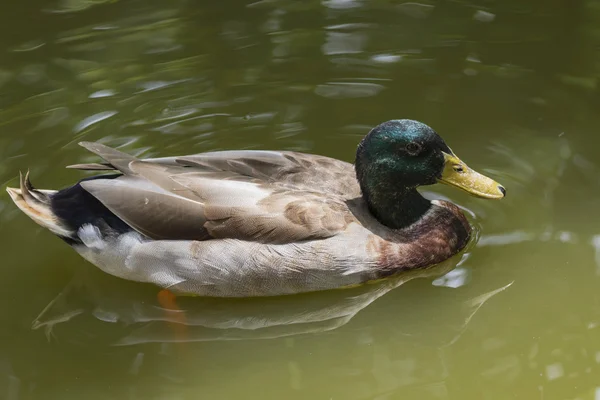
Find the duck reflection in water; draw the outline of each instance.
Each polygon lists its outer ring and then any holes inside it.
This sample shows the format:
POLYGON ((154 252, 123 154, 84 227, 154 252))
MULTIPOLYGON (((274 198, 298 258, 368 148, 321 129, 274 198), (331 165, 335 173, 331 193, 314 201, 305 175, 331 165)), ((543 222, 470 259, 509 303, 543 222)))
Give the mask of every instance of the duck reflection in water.
MULTIPOLYGON (((176 297, 153 286, 131 282, 112 277, 90 266, 80 270, 64 289, 41 313, 32 324, 34 329, 45 329, 47 336, 57 335, 57 326, 76 323, 78 315, 86 314, 119 327, 113 345, 131 345, 154 342, 159 343, 264 339, 272 339, 305 334, 316 334, 341 328, 359 313, 377 300, 407 282, 417 278, 434 279, 444 275, 459 265, 466 257, 457 256, 429 269, 408 271, 394 277, 357 287, 304 294, 262 298, 234 299, 191 297, 176 297)), ((414 337, 428 334, 422 330, 444 331, 444 342, 448 344, 456 340, 478 309, 491 297, 507 288, 510 284, 476 296, 456 296, 456 289, 430 286, 430 290, 435 290, 445 313, 455 315, 451 320, 443 319, 449 326, 439 327, 439 318, 428 314, 439 312, 439 307, 424 307, 420 316, 419 332, 406 332, 407 336, 414 337), (440 299, 440 291, 446 291, 446 298, 440 299)), ((402 332, 403 320, 403 308, 410 306, 412 311, 419 304, 395 304, 393 320, 402 332)))

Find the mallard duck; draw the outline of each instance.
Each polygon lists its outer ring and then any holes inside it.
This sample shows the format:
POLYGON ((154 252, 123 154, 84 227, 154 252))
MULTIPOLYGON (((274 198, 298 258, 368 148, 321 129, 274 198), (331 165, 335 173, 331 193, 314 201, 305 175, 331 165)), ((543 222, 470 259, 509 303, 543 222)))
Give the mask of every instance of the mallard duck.
POLYGON ((20 178, 20 188, 6 188, 15 204, 32 219, 71 245, 81 256, 107 273, 128 280, 151 283, 181 295, 229 297, 272 296, 347 287, 385 278, 403 271, 435 265, 458 253, 466 246, 471 234, 471 227, 459 207, 447 201, 424 199, 416 188, 441 182, 460 188, 475 196, 491 199, 503 198, 507 192, 501 185, 467 167, 432 128, 414 120, 392 120, 376 126, 359 143, 354 164, 323 156, 289 151, 221 151, 162 158, 139 159, 99 143, 83 142, 79 144, 104 159, 104 163, 71 165, 70 168, 112 172, 83 179, 71 187, 56 191, 34 189, 27 175, 20 178))

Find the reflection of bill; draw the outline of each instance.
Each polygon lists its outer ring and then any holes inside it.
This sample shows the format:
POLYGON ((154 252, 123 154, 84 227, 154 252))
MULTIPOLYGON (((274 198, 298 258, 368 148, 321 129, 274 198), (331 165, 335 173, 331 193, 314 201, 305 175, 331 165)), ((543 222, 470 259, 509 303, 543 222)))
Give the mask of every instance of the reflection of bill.
MULTIPOLYGON (((268 339, 331 331, 348 323, 357 313, 394 289, 415 278, 436 278, 444 275, 455 268, 462 261, 459 256, 437 266, 424 270, 409 271, 391 278, 352 288, 277 297, 242 299, 230 299, 191 297, 175 297, 168 291, 160 291, 158 297, 156 288, 111 277, 91 267, 84 268, 46 308, 37 318, 33 325, 34 329, 44 328, 49 335, 56 325, 72 321, 79 314, 90 313, 101 321, 126 323, 136 328, 124 330, 124 335, 117 340, 117 345, 129 345, 153 342, 181 342, 268 339)), ((476 311, 491 297, 507 288, 510 284, 473 298, 461 299, 456 306, 460 321, 452 323, 458 336, 476 311)), ((450 290, 454 289, 430 287, 434 290, 450 290)), ((401 319, 401 314, 393 317, 401 319)))

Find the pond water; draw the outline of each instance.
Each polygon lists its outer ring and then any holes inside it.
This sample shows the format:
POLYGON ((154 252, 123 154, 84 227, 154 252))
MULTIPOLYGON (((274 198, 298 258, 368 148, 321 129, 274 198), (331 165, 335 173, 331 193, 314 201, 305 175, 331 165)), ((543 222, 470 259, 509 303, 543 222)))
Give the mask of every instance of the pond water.
POLYGON ((19 170, 30 170, 33 183, 40 188, 61 188, 86 175, 63 166, 96 160, 76 142, 97 140, 143 157, 190 154, 217 149, 287 149, 318 153, 352 162, 358 140, 374 125, 393 118, 419 119, 436 129, 465 162, 504 184, 509 194, 503 201, 484 201, 439 185, 426 188, 430 195, 449 198, 469 211, 479 239, 463 254, 434 269, 351 290, 263 300, 182 299, 177 304, 185 312, 171 311, 156 288, 129 283, 104 275, 16 209, 3 189, 0 195, 0 235, 3 260, 0 269, 0 398, 13 399, 404 399, 600 399, 600 161, 598 157, 600 93, 600 5, 593 0, 484 0, 407 2, 387 0, 260 1, 126 0, 32 0, 0 4, 0 161, 0 184, 15 186, 19 170))

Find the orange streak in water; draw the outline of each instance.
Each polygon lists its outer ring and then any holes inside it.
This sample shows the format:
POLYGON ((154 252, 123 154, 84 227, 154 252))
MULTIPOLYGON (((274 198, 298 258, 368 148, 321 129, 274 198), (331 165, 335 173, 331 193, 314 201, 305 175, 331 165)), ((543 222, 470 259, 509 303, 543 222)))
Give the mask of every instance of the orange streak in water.
POLYGON ((169 325, 173 330, 176 341, 180 343, 185 343, 189 336, 188 337, 187 321, 185 313, 177 304, 175 295, 167 289, 163 289, 158 293, 157 298, 160 305, 171 318, 169 319, 177 322, 170 322, 169 325))

